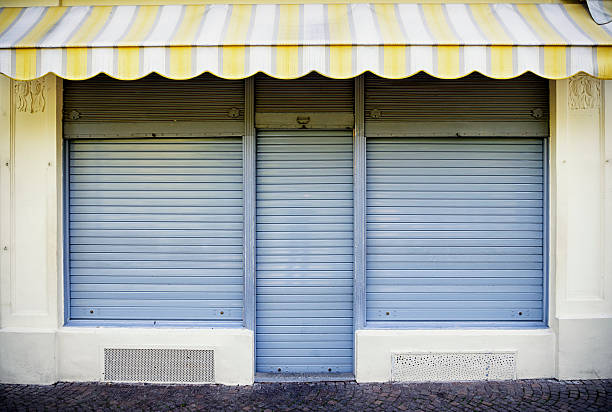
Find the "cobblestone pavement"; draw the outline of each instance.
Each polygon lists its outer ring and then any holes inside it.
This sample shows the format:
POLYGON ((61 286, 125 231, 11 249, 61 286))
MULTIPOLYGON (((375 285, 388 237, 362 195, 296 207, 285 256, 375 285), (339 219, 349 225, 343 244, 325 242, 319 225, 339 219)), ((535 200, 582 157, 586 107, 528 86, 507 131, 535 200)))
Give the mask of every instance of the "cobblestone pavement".
POLYGON ((359 384, 352 382, 304 383, 266 383, 237 387, 214 385, 167 385, 133 384, 63 383, 48 386, 26 385, 0 385, 0 411, 72 410, 87 411, 123 410, 128 411, 191 411, 195 410, 216 411, 371 411, 528 411, 612 411, 612 380, 557 381, 553 380, 520 380, 522 381, 490 382, 399 384, 359 384))

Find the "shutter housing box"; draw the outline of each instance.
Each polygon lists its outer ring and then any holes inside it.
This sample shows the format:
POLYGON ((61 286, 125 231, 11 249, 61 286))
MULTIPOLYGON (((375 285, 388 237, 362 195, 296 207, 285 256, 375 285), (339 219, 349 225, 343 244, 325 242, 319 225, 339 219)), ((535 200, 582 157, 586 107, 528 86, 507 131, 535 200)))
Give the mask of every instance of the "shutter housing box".
POLYGON ((243 80, 224 80, 209 74, 205 74, 189 80, 171 80, 158 75, 150 75, 142 79, 131 81, 120 81, 102 74, 85 81, 64 81, 64 134, 65 138, 116 137, 201 137, 242 136, 244 132, 245 87, 243 80))
POLYGON ((455 80, 438 79, 425 74, 418 74, 409 78, 396 80, 381 78, 368 73, 365 82, 365 117, 366 137, 448 137, 452 136, 545 137, 549 135, 549 98, 548 81, 533 74, 526 74, 514 79, 500 80, 488 78, 479 74, 474 74, 455 80))
POLYGON ((257 128, 280 129, 352 129, 354 125, 354 79, 339 80, 327 78, 315 73, 297 79, 291 80, 282 80, 263 75, 255 76, 255 122, 257 128))

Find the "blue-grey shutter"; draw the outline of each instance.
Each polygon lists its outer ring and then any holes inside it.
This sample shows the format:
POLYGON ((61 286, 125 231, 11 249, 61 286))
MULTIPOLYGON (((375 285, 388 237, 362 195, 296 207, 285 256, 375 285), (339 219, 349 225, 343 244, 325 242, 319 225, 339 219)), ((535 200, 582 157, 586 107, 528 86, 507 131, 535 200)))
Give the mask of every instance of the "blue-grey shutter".
POLYGON ((257 192, 256 367, 258 372, 352 372, 353 332, 352 307, 353 252, 352 133, 348 131, 265 131, 258 134, 257 157, 257 192))
POLYGON ((543 140, 531 138, 414 138, 371 138, 367 144, 367 321, 542 321, 544 285, 543 261, 544 177, 543 140))
POLYGON ((240 138, 199 138, 193 139, 74 140, 69 142, 67 221, 69 225, 69 257, 70 319, 162 321, 224 321, 239 324, 243 317, 243 264, 242 260, 243 212, 242 142, 240 138))

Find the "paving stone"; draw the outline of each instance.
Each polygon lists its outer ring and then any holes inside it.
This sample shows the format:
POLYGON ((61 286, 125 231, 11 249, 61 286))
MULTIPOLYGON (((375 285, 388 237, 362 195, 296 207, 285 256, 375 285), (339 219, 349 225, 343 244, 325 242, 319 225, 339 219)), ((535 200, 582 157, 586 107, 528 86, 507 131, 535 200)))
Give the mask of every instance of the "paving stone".
POLYGON ((270 412, 283 411, 493 411, 603 411, 612 412, 612 380, 557 381, 547 379, 492 382, 361 384, 352 382, 288 383, 257 383, 251 386, 197 385, 114 384, 106 383, 69 383, 61 382, 54 385, 24 385, 0 384, 0 411, 218 411, 270 412))

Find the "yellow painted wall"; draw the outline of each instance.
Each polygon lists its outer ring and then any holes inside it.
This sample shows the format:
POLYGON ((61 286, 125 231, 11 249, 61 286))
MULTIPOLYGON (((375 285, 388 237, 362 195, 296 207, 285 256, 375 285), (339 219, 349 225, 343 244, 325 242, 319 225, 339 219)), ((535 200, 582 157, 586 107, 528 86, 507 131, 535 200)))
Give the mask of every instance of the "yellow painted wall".
POLYGON ((0 78, 2 123, 0 135, 1 159, 0 182, 2 205, 0 220, 0 232, 2 236, 2 246, 0 282, 1 300, 0 327, 23 327, 54 328, 58 326, 58 210, 60 169, 58 163, 58 145, 60 134, 58 112, 61 105, 56 88, 60 82, 54 75, 48 75, 35 83, 44 89, 36 104, 32 105, 31 94, 21 92, 15 88, 15 83, 5 77, 0 78))
POLYGON ((551 159, 551 190, 555 206, 551 214, 551 227, 555 233, 550 242, 556 253, 551 266, 554 270, 552 302, 557 315, 553 318, 553 325, 557 330, 557 378, 599 378, 612 376, 612 282, 612 184, 612 81, 590 80, 591 85, 599 85, 599 90, 589 88, 592 99, 579 99, 574 90, 585 90, 580 87, 572 88, 570 80, 556 81, 552 112, 554 113, 552 127, 554 155, 551 159))
POLYGON ((59 229, 60 169, 58 145, 60 141, 59 112, 61 104, 57 88, 61 81, 51 74, 37 81, 37 85, 44 88, 44 101, 38 100, 33 108, 29 94, 16 91, 14 82, 0 75, 0 296, 0 382, 51 383, 57 380, 55 357, 55 332, 58 327, 61 308, 61 285, 59 259, 61 248, 59 229))
POLYGON ((561 318, 612 316, 612 263, 610 252, 612 248, 612 140, 612 81, 589 80, 589 84, 600 86, 598 90, 592 88, 584 89, 578 85, 574 90, 590 90, 589 95, 595 95, 592 99, 580 100, 572 90, 571 80, 561 80, 556 83, 556 120, 553 126, 555 145, 554 167, 556 183, 556 216, 552 224, 556 226, 557 315, 561 318))

